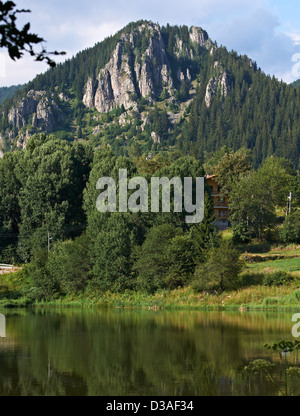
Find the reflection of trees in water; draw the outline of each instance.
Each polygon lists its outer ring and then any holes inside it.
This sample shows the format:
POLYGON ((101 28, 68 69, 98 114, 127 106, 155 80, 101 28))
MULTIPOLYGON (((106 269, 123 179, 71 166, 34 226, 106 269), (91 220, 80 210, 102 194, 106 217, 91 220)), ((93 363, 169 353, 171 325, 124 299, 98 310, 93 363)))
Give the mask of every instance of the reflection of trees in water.
POLYGON ((6 336, 6 320, 4 315, 0 313, 0 338, 5 338, 6 336))
MULTIPOLYGON (((0 376, 0 394, 47 395, 129 395, 211 395, 268 394, 270 387, 264 382, 251 386, 242 370, 250 355, 255 356, 278 328, 274 319, 272 328, 264 331, 260 316, 257 320, 258 328, 255 327, 255 319, 251 318, 251 331, 247 330, 250 317, 239 314, 216 314, 192 312, 164 312, 98 311, 85 311, 65 310, 61 312, 34 311, 9 319, 8 332, 18 346, 9 353, 2 351, 0 345, 0 365, 2 370, 0 376)), ((284 326, 283 321, 279 326, 284 326)))

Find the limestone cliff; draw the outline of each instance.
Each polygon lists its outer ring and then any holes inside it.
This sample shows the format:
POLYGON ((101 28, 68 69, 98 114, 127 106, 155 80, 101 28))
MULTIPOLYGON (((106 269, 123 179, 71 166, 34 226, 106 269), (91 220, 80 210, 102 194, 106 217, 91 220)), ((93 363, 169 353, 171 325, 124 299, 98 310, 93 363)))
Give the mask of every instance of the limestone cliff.
MULTIPOLYGON (((126 110, 131 107, 136 108, 136 99, 139 97, 147 98, 150 102, 154 102, 156 98, 165 88, 170 96, 172 96, 174 85, 170 63, 166 51, 166 46, 163 39, 161 29, 158 25, 151 23, 142 23, 137 30, 122 35, 116 47, 110 60, 105 67, 101 70, 96 79, 89 77, 84 88, 83 103, 87 108, 91 108, 95 107, 99 112, 108 112, 114 108, 123 106, 126 110), (139 39, 142 33, 144 36, 147 32, 148 45, 141 53, 137 53, 139 39)), ((190 33, 190 40, 198 45, 202 48, 210 49, 212 44, 208 37, 207 33, 200 28, 192 27, 190 33)), ((174 49, 174 54, 178 59, 182 57, 193 59, 194 55, 193 50, 186 47, 181 39, 177 39, 174 49)), ((187 68, 184 73, 179 67, 177 78, 180 82, 186 79, 191 80, 190 70, 187 68)))
POLYGON ((136 107, 136 101, 137 97, 151 98, 157 94, 164 87, 171 91, 173 87, 173 82, 170 73, 170 65, 166 54, 164 42, 158 25, 144 23, 137 30, 131 33, 123 34, 115 49, 111 58, 105 67, 101 70, 96 79, 89 78, 84 89, 83 103, 88 108, 94 107, 100 112, 108 112, 114 108, 123 106, 127 109, 136 107), (147 30, 148 42, 146 50, 139 56, 135 53, 139 36, 147 30))
POLYGON ((6 109, 7 120, 2 129, 2 151, 5 146, 24 148, 33 133, 43 132, 66 131, 70 138, 79 139, 78 132, 83 130, 83 135, 101 136, 111 121, 101 122, 101 115, 115 109, 122 110, 118 123, 120 127, 128 128, 133 120, 140 119, 140 127, 136 125, 136 130, 149 135, 155 144, 164 140, 156 131, 150 129, 149 110, 159 101, 164 103, 157 107, 165 108, 171 129, 185 116, 185 111, 192 101, 200 84, 199 74, 205 61, 210 78, 206 87, 205 106, 210 107, 212 99, 220 92, 222 97, 226 97, 230 87, 230 81, 225 68, 217 62, 213 65, 215 52, 218 48, 209 38, 207 32, 195 26, 182 29, 177 27, 165 28, 151 22, 140 21, 135 24, 131 24, 115 35, 108 45, 109 52, 100 48, 99 61, 95 52, 86 51, 84 59, 77 61, 75 57, 71 65, 65 65, 66 70, 50 73, 33 87, 29 92, 25 90, 23 98, 14 101, 13 107, 6 109), (92 62, 91 67, 85 66, 87 61, 92 62), (92 111, 89 115, 87 109, 92 111), (93 59, 89 60, 89 54, 93 59))
POLYGON ((230 87, 230 81, 227 73, 223 67, 223 66, 218 63, 220 62, 215 62, 214 67, 214 73, 215 73, 213 77, 211 77, 206 88, 205 102, 207 107, 209 108, 211 104, 212 97, 216 95, 219 92, 222 97, 226 97, 228 94, 230 87))
POLYGON ((27 93, 26 97, 21 100, 18 105, 10 110, 8 114, 8 121, 12 126, 18 130, 30 124, 35 127, 39 128, 48 133, 52 132, 54 128, 55 122, 60 120, 62 116, 58 106, 53 99, 53 93, 50 94, 51 98, 48 97, 46 91, 34 91, 32 90, 27 93))

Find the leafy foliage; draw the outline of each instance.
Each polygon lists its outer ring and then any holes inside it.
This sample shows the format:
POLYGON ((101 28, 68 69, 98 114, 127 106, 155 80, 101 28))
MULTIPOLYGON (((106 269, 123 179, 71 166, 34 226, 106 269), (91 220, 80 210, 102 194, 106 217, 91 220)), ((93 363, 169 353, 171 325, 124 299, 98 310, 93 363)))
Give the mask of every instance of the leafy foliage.
MULTIPOLYGON (((39 299, 87 290, 113 291, 118 292, 139 288, 151 293, 193 283, 195 290, 224 290, 236 287, 243 265, 234 246, 219 240, 214 224, 214 205, 209 188, 205 189, 205 216, 202 224, 187 226, 184 213, 154 215, 147 213, 100 214, 95 207, 99 192, 95 187, 99 178, 110 176, 118 183, 118 169, 127 169, 129 179, 138 174, 149 180, 151 176, 172 178, 201 177, 207 173, 216 174, 223 193, 230 198, 231 218, 236 240, 244 242, 254 237, 262 240, 278 225, 276 208, 284 209, 289 192, 299 195, 299 179, 295 170, 299 163, 299 140, 300 90, 265 76, 248 58, 215 46, 212 53, 191 42, 188 27, 168 26, 161 28, 176 90, 172 99, 166 89, 158 92, 158 102, 150 108, 148 100, 136 96, 138 107, 147 117, 133 110, 125 114, 125 107, 100 115, 94 110, 85 109, 82 102, 83 89, 88 77, 96 77, 109 60, 122 34, 137 31, 140 21, 129 25, 122 31, 37 77, 2 106, 1 127, 3 134, 8 130, 8 112, 30 89, 52 91, 56 101, 60 92, 66 93, 71 100, 60 104, 67 118, 56 136, 34 135, 23 152, 9 152, 0 162, 0 219, 1 259, 15 258, 17 253, 21 262, 32 262, 28 268, 34 289, 31 296, 39 299), (207 107, 205 100, 206 88, 215 70, 216 60, 226 70, 230 84, 226 98, 218 90, 207 107), (190 72, 192 81, 179 82, 178 69, 190 72), (184 102, 190 97, 190 87, 195 88, 194 100, 187 106, 184 102), (91 145, 75 142, 75 138, 81 141, 93 136, 91 145), (182 117, 176 125, 172 119, 172 111, 182 117), (117 122, 121 115, 126 116, 124 125, 117 122), (183 44, 182 53, 178 53, 178 40, 183 44), (152 131, 161 139, 154 144, 152 131), (101 134, 90 133, 100 126, 101 134), (86 227, 86 235, 77 238, 86 227)), ((289 216, 283 227, 281 237, 284 242, 297 242, 298 212, 289 216)), ((125 44, 125 52, 138 62, 149 43, 149 34, 146 30, 141 32, 134 52, 125 44)), ((280 285, 290 282, 289 276, 278 274, 264 284, 280 285)), ((30 30, 26 25, 23 36, 30 30)))
POLYGON ((5 1, 7 2, 0 1, 0 22, 2 23, 0 26, 0 34, 1 38, 0 43, 0 47, 7 48, 10 58, 14 60, 22 58, 25 51, 35 58, 36 61, 45 61, 51 67, 55 67, 56 63, 50 58, 50 55, 64 55, 66 52, 57 52, 57 51, 48 53, 44 46, 40 52, 35 52, 34 47, 35 45, 44 43, 44 39, 37 35, 30 32, 30 23, 26 23, 22 29, 18 29, 16 25, 17 15, 21 13, 29 13, 31 10, 20 9, 22 10, 16 9, 16 4, 11 1, 5 1))
POLYGON ((89 278, 90 265, 89 252, 89 246, 87 237, 84 234, 73 241, 71 240, 57 243, 52 250, 47 262, 47 270, 52 279, 59 284, 59 291, 63 293, 76 294, 82 291, 86 288, 89 278))
POLYGON ((283 271, 277 271, 277 272, 266 274, 263 279, 263 284, 266 286, 284 286, 289 284, 295 280, 293 275, 290 274, 283 271))
POLYGON ((240 240, 245 241, 251 237, 257 238, 261 240, 265 237, 268 230, 272 230, 275 226, 277 222, 276 215, 276 206, 285 207, 286 198, 292 188, 295 179, 285 164, 284 160, 272 157, 267 159, 261 168, 246 175, 241 177, 240 180, 234 182, 230 196, 231 219, 236 238, 240 240))
POLYGON ((291 84, 296 88, 298 88, 300 85, 300 79, 296 81, 291 84))
MULTIPOLYGON (((184 219, 185 213, 171 213, 165 213, 158 215, 147 213, 101 214, 97 211, 95 202, 99 193, 96 189, 96 184, 99 178, 105 176, 112 177, 116 182, 118 188, 118 176, 120 168, 127 169, 128 178, 135 176, 137 171, 149 179, 151 175, 170 178, 177 177, 200 177, 204 174, 202 166, 192 157, 179 158, 173 162, 165 160, 165 167, 162 161, 146 161, 150 166, 141 165, 141 158, 134 158, 134 163, 125 157, 117 157, 107 149, 95 153, 92 171, 84 195, 84 204, 88 220, 87 234, 90 240, 90 252, 92 264, 90 287, 95 287, 106 290, 120 291, 137 287, 151 293, 163 288, 171 289, 187 284, 193 275, 196 259, 206 247, 203 242, 215 229, 209 225, 205 230, 199 229, 197 233, 193 232, 195 225, 188 229, 184 219), (201 238, 202 233, 206 233, 205 237, 201 238), (194 244, 198 237, 198 245, 194 244)), ((211 218, 211 210, 205 210, 205 217, 211 218)))
POLYGON ((0 229, 3 237, 7 236, 7 241, 13 241, 12 237, 18 240, 18 254, 23 262, 30 260, 32 253, 48 247, 48 232, 54 240, 59 239, 63 233, 68 237, 68 233, 85 223, 85 219, 82 204, 83 191, 89 174, 92 153, 89 146, 76 143, 72 144, 59 140, 54 136, 48 136, 41 134, 32 137, 24 152, 8 153, 0 162, 1 199, 0 208, 0 229))
POLYGON ((285 244, 300 244, 300 211, 296 211, 287 217, 283 225, 283 227, 280 231, 280 237, 281 241, 285 244))
MULTIPOLYGON (((275 367, 275 364, 267 360, 261 359, 255 360, 243 369, 249 374, 256 376, 260 376, 262 375, 275 386, 278 392, 282 396, 295 396, 295 388, 299 387, 299 382, 300 368, 295 366, 291 367, 287 357, 296 352, 300 349, 300 341, 291 341, 281 340, 280 342, 272 345, 266 344, 264 347, 269 351, 278 353, 280 357, 280 367, 282 367, 280 372, 281 376, 278 380, 272 374, 275 367)), ((294 363, 298 364, 298 354, 295 358, 294 363)))
POLYGON ((206 262, 199 265, 195 272, 195 279, 193 285, 195 290, 200 291, 214 291, 232 289, 237 287, 237 279, 245 264, 240 259, 240 252, 234 248, 231 242, 226 241, 222 241, 220 245, 211 249, 208 253, 206 262))
POLYGON ((242 175, 251 172, 252 157, 251 150, 241 148, 236 152, 227 152, 215 167, 215 173, 217 176, 218 185, 220 186, 222 195, 224 196, 226 195, 228 196, 231 192, 235 182, 237 182, 242 175))

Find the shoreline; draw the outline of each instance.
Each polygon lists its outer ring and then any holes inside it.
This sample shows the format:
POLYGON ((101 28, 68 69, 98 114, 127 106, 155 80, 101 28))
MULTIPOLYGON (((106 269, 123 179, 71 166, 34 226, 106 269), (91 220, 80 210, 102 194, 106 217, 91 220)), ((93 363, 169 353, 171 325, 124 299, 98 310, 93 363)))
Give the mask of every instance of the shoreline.
POLYGON ((68 296, 36 302, 24 297, 17 299, 2 299, 0 302, 0 309, 35 309, 58 308, 75 308, 88 309, 92 308, 109 309, 124 309, 157 311, 200 311, 198 312, 213 311, 254 312, 275 312, 300 311, 300 289, 293 287, 259 287, 243 289, 236 292, 228 292, 217 295, 208 295, 209 299, 198 299, 204 296, 201 294, 195 294, 190 287, 182 289, 178 289, 168 292, 164 291, 153 295, 137 292, 127 292, 119 294, 109 292, 91 295, 82 294, 78 296, 68 296), (238 300, 246 300, 245 297, 252 298, 252 301, 239 302, 238 300))

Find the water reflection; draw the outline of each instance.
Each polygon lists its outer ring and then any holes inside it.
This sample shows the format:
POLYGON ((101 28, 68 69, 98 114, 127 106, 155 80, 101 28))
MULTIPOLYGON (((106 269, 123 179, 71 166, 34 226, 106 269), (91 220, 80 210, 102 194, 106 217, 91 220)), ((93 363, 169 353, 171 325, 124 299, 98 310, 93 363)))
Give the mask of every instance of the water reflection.
POLYGON ((5 338, 6 336, 6 320, 4 315, 2 314, 0 314, 0 338, 5 338))
POLYGON ((218 313, 111 310, 27 310, 6 314, 6 339, 0 339, 0 395, 58 395, 127 396, 170 395, 174 396, 263 395, 274 394, 273 386, 263 380, 252 383, 242 369, 250 361, 257 358, 270 358, 270 353, 263 348, 263 344, 277 342, 281 339, 291 339, 291 315, 276 313, 218 313))

